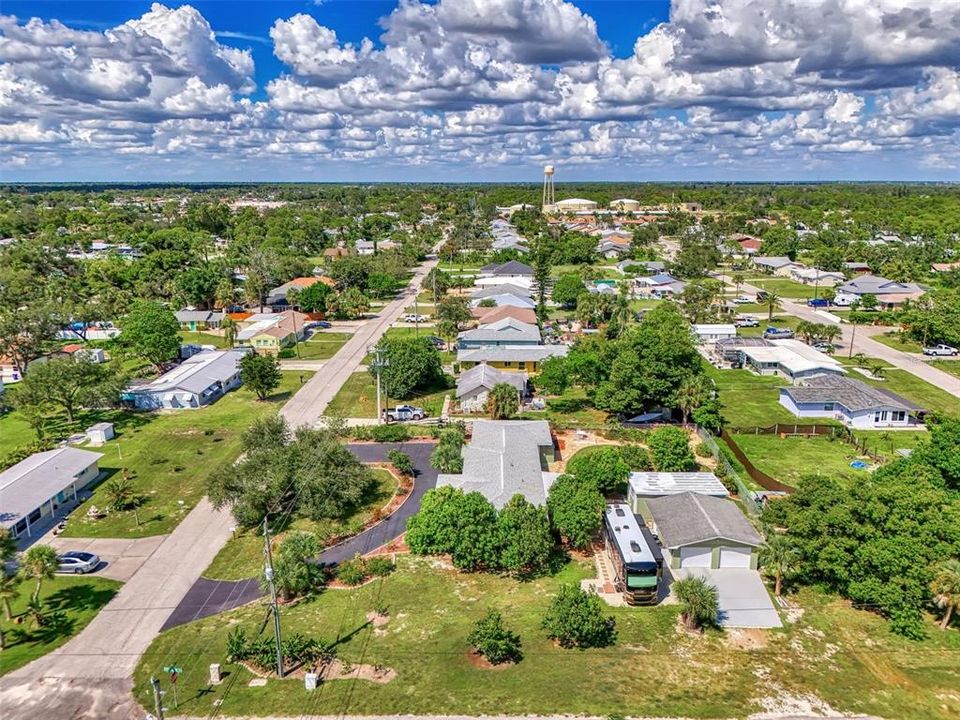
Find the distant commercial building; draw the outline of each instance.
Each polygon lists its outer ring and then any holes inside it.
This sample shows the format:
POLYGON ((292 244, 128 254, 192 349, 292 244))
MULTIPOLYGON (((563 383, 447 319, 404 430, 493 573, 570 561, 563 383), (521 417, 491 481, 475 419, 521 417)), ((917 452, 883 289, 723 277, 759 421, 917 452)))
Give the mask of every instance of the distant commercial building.
POLYGON ((622 213, 639 212, 641 207, 639 201, 633 199, 623 198, 611 200, 608 206, 611 210, 622 213))
POLYGON ((563 213, 594 212, 597 208, 597 203, 591 200, 582 198, 570 198, 557 201, 554 206, 557 213, 563 213))

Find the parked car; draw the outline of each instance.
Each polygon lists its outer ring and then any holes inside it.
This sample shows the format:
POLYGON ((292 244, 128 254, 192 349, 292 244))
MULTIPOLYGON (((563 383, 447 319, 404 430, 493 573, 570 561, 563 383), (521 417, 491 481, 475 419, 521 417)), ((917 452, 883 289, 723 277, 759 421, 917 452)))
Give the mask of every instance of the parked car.
POLYGON ((748 317, 737 317, 734 321, 734 325, 737 327, 758 327, 760 322, 756 318, 748 317))
POLYGON ((70 551, 59 555, 59 560, 58 573, 83 574, 95 571, 99 565, 101 561, 100 557, 93 553, 82 551, 70 551))
POLYGON ((821 352, 829 354, 835 352, 835 347, 832 343, 826 342, 818 342, 813 344, 813 348, 821 352))
POLYGON ((754 302, 754 299, 750 297, 745 295, 741 295, 733 299, 733 303, 738 304, 750 304, 754 302))
POLYGON ((317 327, 323 329, 327 329, 332 328, 332 323, 331 323, 327 321, 317 321, 316 326, 317 327))
POLYGON ((446 349, 446 342, 444 339, 434 335, 428 335, 425 339, 433 345, 436 349, 441 350, 446 349))
POLYGON ((812 298, 807 301, 807 305, 811 307, 820 308, 826 308, 830 306, 830 302, 824 298, 812 298))
POLYGON ((756 297, 756 302, 760 303, 765 301, 769 296, 768 292, 762 290, 757 292, 756 297))
POLYGON ((403 321, 410 323, 421 323, 429 321, 429 317, 425 315, 419 314, 409 313, 403 316, 403 321))
POLYGON ((953 356, 958 354, 958 349, 954 347, 944 344, 939 344, 937 345, 928 347, 924 347, 922 351, 924 355, 933 356, 953 356))
POLYGON ((415 421, 420 420, 426 417, 426 413, 423 408, 406 405, 402 405, 394 408, 388 408, 383 411, 383 418, 388 422, 396 422, 415 421))
POLYGON ((326 321, 313 321, 305 323, 304 328, 307 329, 328 329, 332 327, 332 324, 326 321))
POLYGON ((794 338, 794 331, 788 328, 780 328, 769 326, 764 331, 762 336, 766 339, 789 339, 794 338))

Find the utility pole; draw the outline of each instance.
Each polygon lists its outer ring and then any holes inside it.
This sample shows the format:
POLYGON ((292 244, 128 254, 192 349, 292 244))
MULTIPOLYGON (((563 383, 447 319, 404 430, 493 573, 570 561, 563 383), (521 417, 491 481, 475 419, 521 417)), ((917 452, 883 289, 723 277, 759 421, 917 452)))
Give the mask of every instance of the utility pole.
POLYGON ((164 720, 164 716, 162 702, 162 693, 160 687, 160 681, 158 678, 151 676, 150 680, 153 690, 156 716, 158 720, 164 720))
POLYGON ((274 570, 272 562, 272 553, 270 543, 268 521, 268 517, 264 516, 264 523, 265 551, 266 561, 265 576, 268 583, 271 597, 271 606, 273 617, 276 648, 277 664, 277 676, 282 679, 284 675, 280 619, 276 588, 274 580, 274 570))
POLYGON ((418 298, 418 294, 415 293, 414 301, 415 327, 415 335, 418 336, 419 334, 419 319, 418 298))

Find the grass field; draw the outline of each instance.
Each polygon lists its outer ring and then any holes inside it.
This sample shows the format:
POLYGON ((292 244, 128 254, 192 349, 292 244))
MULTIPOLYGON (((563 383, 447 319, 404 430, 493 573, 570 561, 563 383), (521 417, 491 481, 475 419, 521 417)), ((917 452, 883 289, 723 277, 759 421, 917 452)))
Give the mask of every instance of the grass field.
MULTIPOLYGON (((57 575, 54 579, 44 581, 41 591, 41 600, 46 611, 46 624, 38 629, 27 618, 21 625, 14 625, 2 619, 6 646, 0 654, 0 676, 22 666, 62 645, 81 631, 116 593, 122 583, 107 579, 89 576, 73 576, 57 575)), ((15 617, 24 612, 35 585, 34 580, 20 582, 18 586, 19 596, 11 601, 11 609, 15 617)))
POLYGON ((719 369, 710 367, 707 372, 716 384, 722 406, 722 413, 728 425, 739 427, 766 426, 778 423, 793 423, 798 420, 795 416, 779 404, 779 388, 788 384, 786 380, 777 376, 759 376, 747 370, 741 369, 719 369))
POLYGON ((920 343, 908 338, 903 337, 899 332, 889 332, 871 336, 871 339, 894 349, 910 353, 922 353, 922 347, 920 343))
POLYGON ((799 299, 811 299, 817 294, 822 294, 823 287, 818 290, 812 285, 805 285, 786 278, 761 275, 761 276, 746 277, 745 282, 762 290, 773 291, 784 298, 799 299))
POLYGON ((130 538, 169 533, 203 496, 205 479, 223 463, 233 461, 240 453, 240 435, 256 418, 274 413, 299 385, 298 375, 308 373, 284 373, 282 385, 267 402, 258 402, 252 392, 242 387, 229 393, 212 405, 195 410, 142 413, 116 411, 98 416, 116 422, 117 437, 95 451, 104 453, 99 465, 106 477, 120 477, 125 468, 136 490, 145 500, 138 513, 142 524, 138 525, 133 510, 111 513, 99 520, 87 519, 86 510, 92 504, 104 509, 108 504, 103 483, 95 490, 92 498, 75 510, 64 533, 68 537, 105 537, 130 538))
MULTIPOLYGON (((299 343, 299 359, 310 360, 325 360, 334 356, 352 336, 350 333, 320 332, 313 335, 306 341, 299 343)), ((294 357, 297 358, 297 348, 294 348, 294 357)))
MULTIPOLYGON (((377 480, 377 485, 364 504, 342 519, 318 521, 302 518, 295 519, 282 529, 274 529, 276 541, 282 539, 281 532, 304 531, 315 535, 322 545, 326 545, 330 539, 355 534, 373 518, 375 511, 387 504, 394 495, 398 485, 393 473, 375 467, 372 471, 377 480)), ((263 536, 259 529, 247 529, 239 532, 226 543, 203 574, 207 578, 221 580, 240 580, 258 575, 263 570, 263 536)))
POLYGON ((892 459, 896 457, 894 451, 898 449, 913 449, 922 441, 929 438, 929 434, 926 430, 916 431, 855 430, 855 434, 858 439, 866 443, 869 451, 892 459))
POLYGON ((200 331, 191 331, 183 330, 178 333, 183 344, 206 345, 212 345, 221 349, 229 347, 223 336, 200 331))
POLYGON ((855 372, 849 373, 852 377, 874 386, 885 389, 902 396, 927 410, 940 413, 956 415, 960 414, 960 400, 943 390, 903 370, 890 367, 884 370, 883 380, 873 380, 855 372))
MULTIPOLYGON (((369 372, 361 371, 353 373, 334 398, 327 410, 327 414, 344 417, 376 417, 376 387, 375 380, 369 372)), ((410 398, 387 398, 390 407, 400 404, 411 404, 423 407, 430 417, 436 417, 440 415, 445 394, 455 395, 451 378, 450 385, 441 387, 429 388, 422 392, 415 393, 410 398)))
POLYGON ((775 632, 686 634, 677 630, 677 606, 607 609, 617 622, 617 644, 604 649, 564 650, 546 639, 539 624, 561 582, 574 583, 593 574, 592 561, 570 562, 555 575, 523 583, 492 574, 462 574, 438 568, 432 560, 401 556, 396 573, 355 590, 332 590, 283 611, 285 633, 298 632, 336 642, 341 659, 395 669, 398 676, 386 685, 352 679, 326 682, 313 693, 304 693, 302 679, 268 680, 266 686, 249 688, 250 672, 225 661, 226 635, 239 625, 256 634, 264 613, 257 604, 161 633, 145 654, 134 675, 134 693, 146 707, 151 701, 148 679, 170 663, 181 665, 179 713, 193 716, 308 715, 463 714, 467 715, 576 714, 706 718, 742 717, 760 710, 764 701, 779 705, 789 698, 818 697, 839 711, 875 714, 906 720, 945 720, 960 714, 959 632, 939 633, 929 622, 930 639, 919 642, 895 638, 884 620, 814 591, 804 591, 795 599, 805 611, 796 624, 775 632), (524 658, 517 665, 492 670, 476 666, 468 656, 467 634, 489 607, 501 611, 506 625, 521 637, 524 658), (209 663, 224 663, 225 681, 217 687, 207 684, 209 663), (377 606, 386 606, 390 620, 374 629, 365 616, 377 606))
POLYGON ((927 363, 934 367, 957 377, 960 377, 960 360, 934 360, 927 363))
POLYGON ((850 462, 858 457, 855 447, 839 439, 834 440, 821 436, 807 438, 797 437, 781 437, 777 435, 744 435, 734 435, 736 443, 759 470, 788 485, 797 486, 803 477, 821 475, 831 477, 847 477, 868 476, 864 471, 855 471, 849 466, 850 462))

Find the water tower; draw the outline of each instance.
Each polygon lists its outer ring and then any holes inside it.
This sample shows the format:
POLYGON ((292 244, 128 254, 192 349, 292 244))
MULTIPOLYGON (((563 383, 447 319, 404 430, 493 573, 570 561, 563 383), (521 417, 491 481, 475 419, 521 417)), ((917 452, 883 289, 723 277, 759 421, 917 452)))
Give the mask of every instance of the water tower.
POLYGON ((546 165, 544 169, 544 174, 543 195, 542 204, 544 208, 551 207, 555 204, 554 175, 554 165, 546 165))

